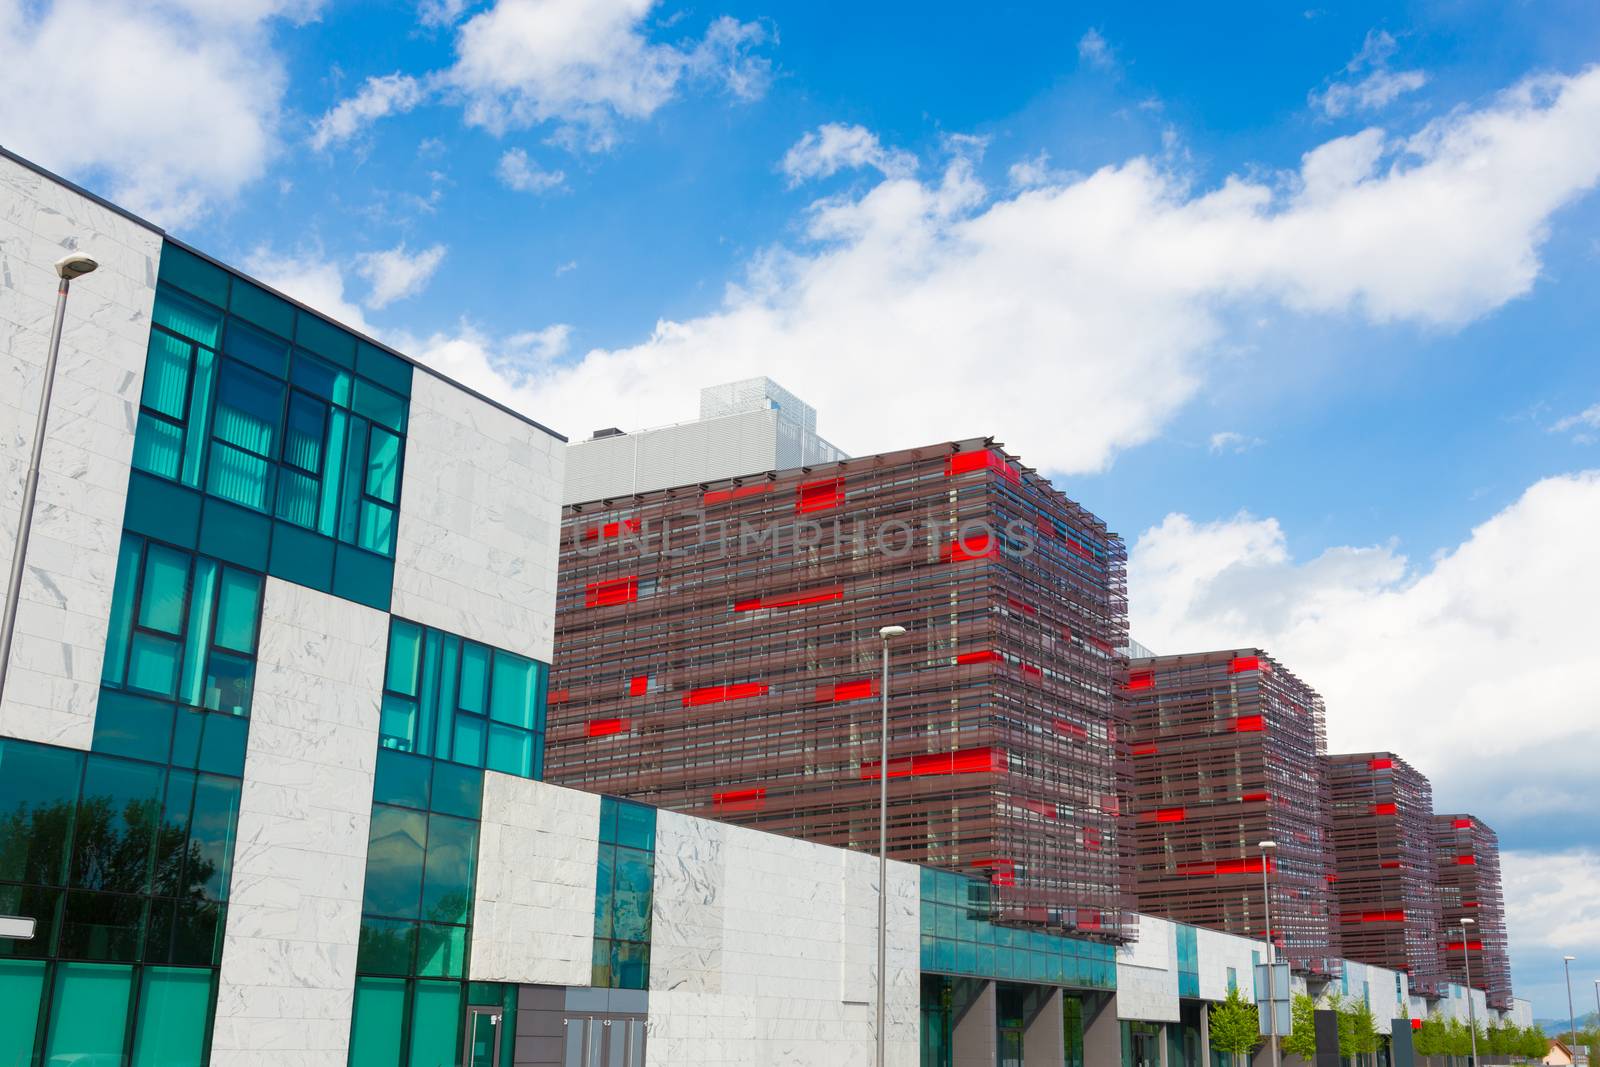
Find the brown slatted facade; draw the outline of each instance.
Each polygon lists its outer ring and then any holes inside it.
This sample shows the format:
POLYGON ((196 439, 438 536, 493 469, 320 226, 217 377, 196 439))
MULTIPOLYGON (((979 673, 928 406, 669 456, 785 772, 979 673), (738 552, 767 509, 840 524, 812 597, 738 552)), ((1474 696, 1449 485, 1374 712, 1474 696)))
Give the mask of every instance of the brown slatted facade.
POLYGON ((1328 768, 1335 867, 1335 895, 1343 955, 1350 959, 1408 973, 1411 992, 1432 996, 1439 991, 1442 974, 1440 957, 1441 917, 1434 849, 1434 822, 1431 782, 1394 752, 1329 755, 1328 768))
POLYGON ((1338 961, 1337 931, 1332 917, 1323 702, 1319 695, 1258 648, 1133 659, 1124 698, 1131 711, 1136 825, 1135 885, 1141 912, 1257 939, 1266 935, 1260 841, 1278 842, 1267 866, 1273 938, 1297 970, 1326 974, 1338 961))
POLYGON ((1002 917, 1112 939, 1126 936, 1132 909, 1126 806, 1118 785, 1128 772, 1123 710, 1114 696, 1126 670, 1125 550, 1120 537, 989 440, 971 440, 569 507, 564 524, 546 767, 547 780, 837 846, 877 851, 880 626, 899 623, 910 631, 891 645, 889 850, 892 857, 990 876, 1002 917))
POLYGON ((1471 958, 1472 987, 1484 990, 1489 1007, 1508 1011, 1512 1005, 1512 988, 1497 834, 1477 817, 1462 813, 1436 815, 1433 822, 1439 893, 1442 909, 1442 970, 1447 981, 1467 985, 1464 952, 1471 958), (1475 920, 1464 939, 1460 918, 1475 920))

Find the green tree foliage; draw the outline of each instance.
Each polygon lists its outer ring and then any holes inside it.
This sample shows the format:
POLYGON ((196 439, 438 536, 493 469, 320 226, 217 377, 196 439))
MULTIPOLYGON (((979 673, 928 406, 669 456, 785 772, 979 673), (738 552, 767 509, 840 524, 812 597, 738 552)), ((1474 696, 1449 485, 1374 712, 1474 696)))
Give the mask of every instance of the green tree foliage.
POLYGON ((1381 1044, 1381 1037, 1377 1030, 1376 1021, 1369 1004, 1363 999, 1352 998, 1334 1005, 1339 1015, 1340 1051, 1343 1056, 1365 1056, 1377 1052, 1381 1044))
POLYGON ((1422 1021, 1421 1027, 1415 1030, 1413 1036, 1413 1044, 1416 1054, 1426 1056, 1437 1056, 1447 1054, 1447 1027, 1441 1016, 1435 1013, 1422 1021))
POLYGON ((1262 1043, 1259 1011, 1256 1005, 1246 1000, 1238 987, 1230 989, 1226 1000, 1210 1008, 1209 1019, 1210 1042, 1214 1049, 1238 1056, 1248 1055, 1262 1043))
POLYGON ((1311 997, 1305 994, 1294 994, 1291 1004, 1291 1033, 1282 1040, 1281 1046, 1284 1051, 1310 1061, 1314 1056, 1316 1051, 1314 1014, 1316 1009, 1315 1003, 1311 997))

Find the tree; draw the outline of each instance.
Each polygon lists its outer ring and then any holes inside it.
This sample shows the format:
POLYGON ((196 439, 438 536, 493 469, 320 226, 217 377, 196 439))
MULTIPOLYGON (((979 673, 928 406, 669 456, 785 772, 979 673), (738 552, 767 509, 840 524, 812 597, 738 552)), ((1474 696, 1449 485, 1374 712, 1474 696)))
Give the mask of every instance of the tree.
POLYGON ((1214 1049, 1235 1056, 1249 1056, 1262 1042, 1259 1011, 1257 1006, 1246 1000, 1238 988, 1232 987, 1224 1001, 1211 1007, 1209 1014, 1210 1043, 1214 1049))
POLYGON ((1308 1061, 1312 1060, 1316 1053, 1315 1030, 1315 1003, 1309 995, 1296 993, 1293 997, 1291 1004, 1291 1033, 1283 1039, 1281 1047, 1285 1051, 1308 1061))
POLYGON ((1427 1056, 1447 1055, 1447 1027, 1441 1016, 1436 1013, 1423 1020, 1421 1026, 1414 1030, 1413 1039, 1414 1050, 1418 1055, 1427 1056))
POLYGON ((1380 1047, 1381 1039, 1376 1026, 1376 1020, 1366 999, 1351 998, 1335 1006, 1339 1014, 1340 1048, 1341 1055, 1361 1057, 1376 1053, 1380 1047))

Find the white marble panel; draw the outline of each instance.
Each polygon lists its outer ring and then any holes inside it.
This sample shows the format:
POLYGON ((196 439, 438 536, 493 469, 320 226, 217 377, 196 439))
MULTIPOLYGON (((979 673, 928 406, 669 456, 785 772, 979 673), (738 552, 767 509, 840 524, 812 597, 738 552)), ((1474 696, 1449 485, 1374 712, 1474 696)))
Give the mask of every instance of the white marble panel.
POLYGON ((1175 923, 1141 914, 1138 924, 1138 940, 1118 948, 1116 955, 1117 979, 1116 1008, 1118 1018, 1156 1022, 1180 1020, 1175 933, 1175 923))
POLYGON ((0 709, 0 734, 81 749, 89 749, 111 596, 162 235, 11 160, 0 156, 0 378, 7 386, 0 390, 0 575, 9 574, 56 296, 55 260, 74 250, 94 256, 99 270, 73 283, 65 321, 7 687, 0 709))
POLYGON ((485 774, 470 959, 471 979, 529 984, 586 986, 591 982, 600 796, 493 772, 485 774))
POLYGON ((270 577, 266 584, 257 669, 218 994, 211 1063, 216 1067, 346 1067, 388 625, 385 613, 270 577))
POLYGON ((1228 991, 1228 969, 1233 968, 1239 988, 1249 997, 1253 989, 1254 951, 1263 962, 1268 958, 1268 946, 1264 942, 1199 927, 1196 938, 1198 961, 1200 995, 1203 999, 1220 1002, 1226 998, 1228 991))
POLYGON ((414 377, 403 477, 392 607, 393 614, 547 662, 551 659, 564 445, 558 438, 432 374, 419 370, 414 377))

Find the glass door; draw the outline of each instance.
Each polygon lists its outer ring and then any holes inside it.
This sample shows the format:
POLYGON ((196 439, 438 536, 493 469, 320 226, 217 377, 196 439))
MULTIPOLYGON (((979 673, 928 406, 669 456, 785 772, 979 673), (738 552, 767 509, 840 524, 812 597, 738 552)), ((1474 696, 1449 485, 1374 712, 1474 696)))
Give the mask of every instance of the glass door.
POLYGON ((469 1007, 466 1021, 466 1045, 464 1059, 465 1067, 500 1067, 501 1031, 503 1016, 502 1009, 486 1007, 469 1007))

